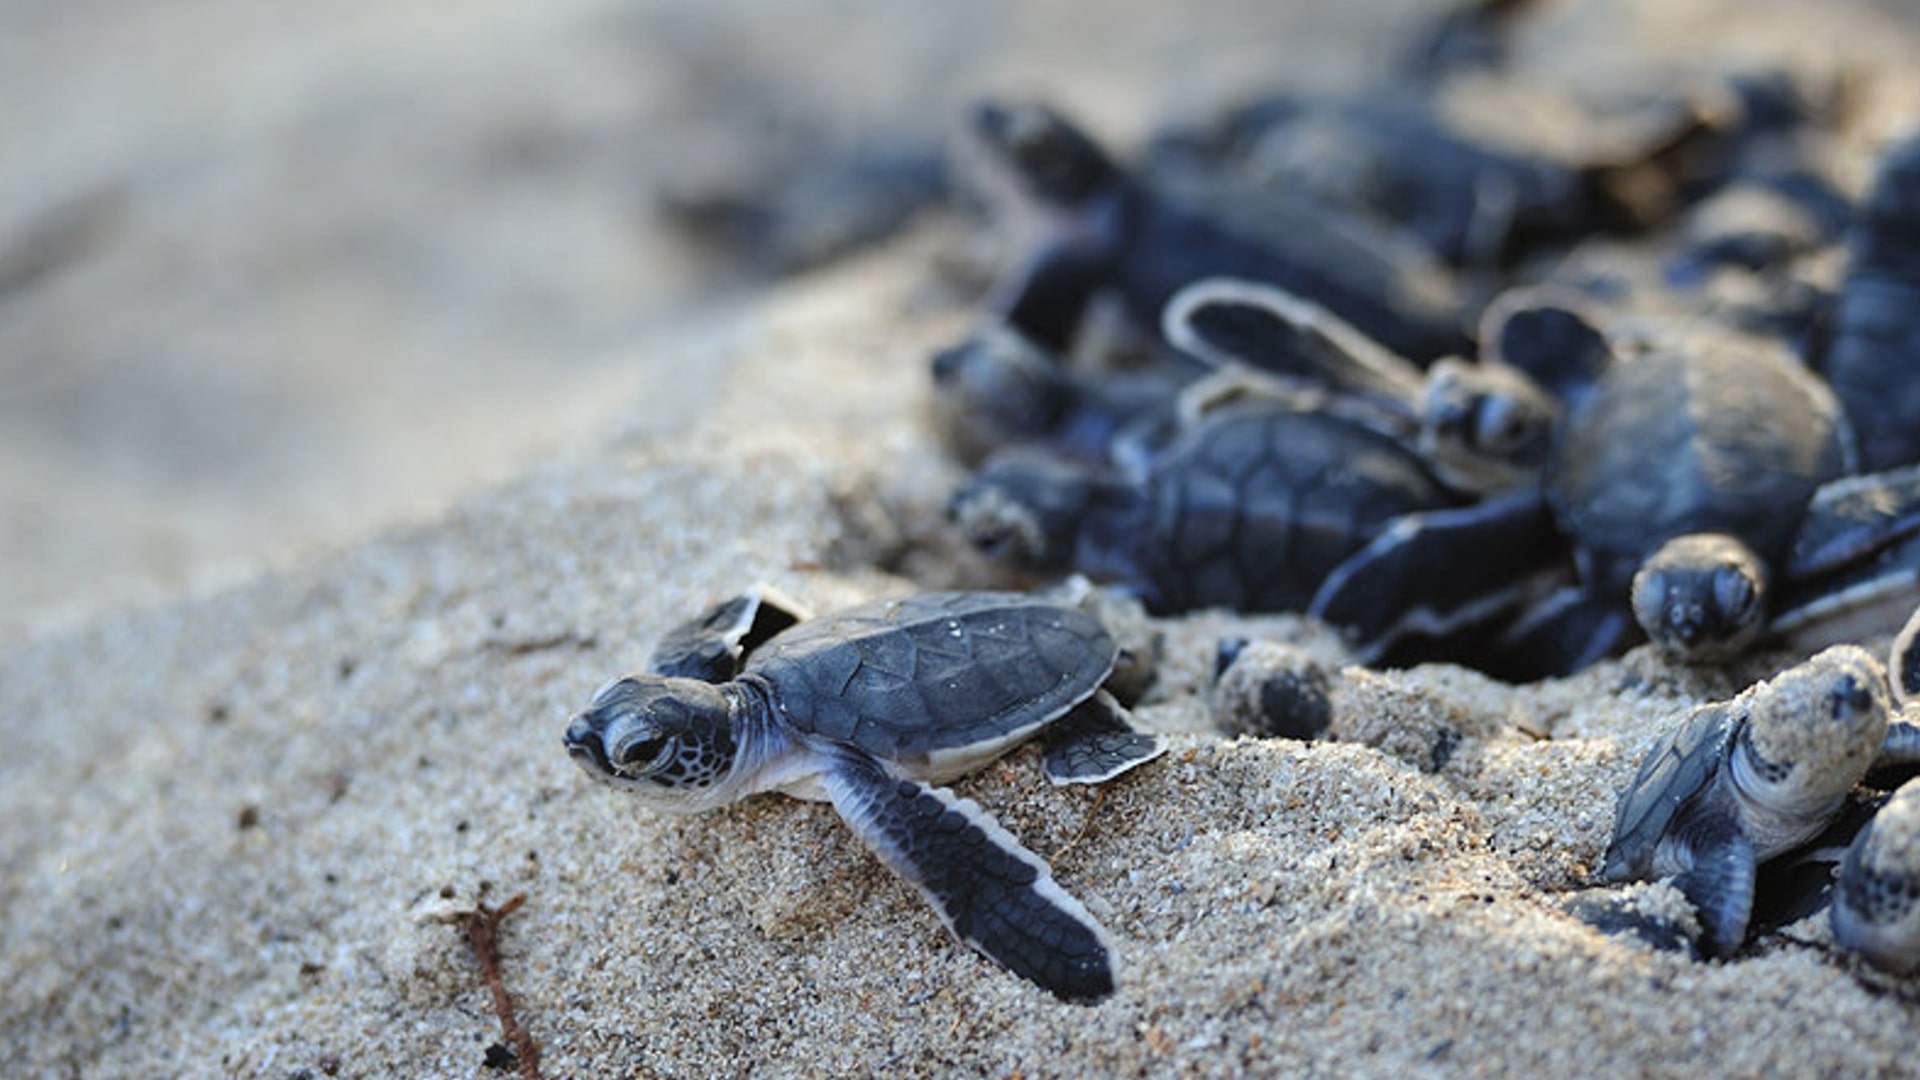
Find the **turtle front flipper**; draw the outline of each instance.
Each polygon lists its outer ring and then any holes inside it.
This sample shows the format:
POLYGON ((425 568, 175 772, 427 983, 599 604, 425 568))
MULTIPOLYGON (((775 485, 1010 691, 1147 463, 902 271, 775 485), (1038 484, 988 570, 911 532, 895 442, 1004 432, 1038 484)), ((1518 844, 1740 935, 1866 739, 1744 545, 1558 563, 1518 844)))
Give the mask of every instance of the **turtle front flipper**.
POLYGON ((1920 609, 1916 609, 1896 637, 1891 649, 1888 671, 1895 700, 1904 707, 1920 701, 1920 609))
MULTIPOLYGON (((1920 532, 1891 543, 1831 572, 1809 578, 1780 581, 1768 629, 1770 634, 1809 649, 1838 641, 1856 640, 1886 632, 1905 615, 1920 584, 1920 532)), ((1903 692, 1911 696, 1916 688, 1911 685, 1903 692)))
POLYGON ((1482 363, 1517 370, 1571 408, 1586 397, 1614 359, 1611 343, 1597 325, 1598 319, 1581 297, 1556 286, 1526 286, 1507 290, 1488 305, 1481 318, 1482 363))
POLYGON ((1169 745, 1162 734, 1136 731, 1127 721, 1127 712, 1109 692, 1099 690, 1045 730, 1044 773, 1054 785, 1101 783, 1163 754, 1169 745))
POLYGON ((1433 511, 1405 516, 1327 575, 1308 609, 1310 614, 1345 632, 1362 662, 1374 662, 1403 637, 1422 636, 1438 639, 1506 614, 1518 606, 1529 575, 1550 566, 1564 551, 1545 498, 1529 491, 1459 509, 1433 511))
POLYGON ((1501 634, 1482 670, 1511 682, 1528 682, 1572 674, 1624 649, 1635 640, 1637 633, 1629 605, 1579 586, 1566 586, 1544 597, 1501 634))
POLYGON ((1754 845, 1736 821, 1727 814, 1702 811, 1686 828, 1683 842, 1691 851, 1692 867, 1674 877, 1673 883, 1697 909, 1702 929, 1702 949, 1710 956, 1722 958, 1732 955, 1744 941, 1754 901, 1757 866, 1754 845))
POLYGON ((752 588, 669 630, 658 644, 649 663, 649 671, 664 676, 692 678, 716 684, 731 680, 739 671, 745 657, 776 634, 800 622, 808 614, 803 607, 767 584, 752 588))
POLYGON ((1113 955, 1104 932, 1083 907, 1056 884, 1046 863, 1027 849, 972 802, 926 783, 895 777, 873 758, 847 747, 835 746, 822 782, 833 805, 862 841, 896 872, 915 886, 954 934, 1012 972, 1069 1001, 1092 1002, 1110 995, 1115 987, 1113 955))
POLYGON ((1093 297, 1107 279, 1112 256, 1103 249, 1085 249, 1072 246, 1046 247, 996 290, 987 303, 988 311, 997 312, 1003 323, 1043 348, 1060 355, 1069 351, 1093 297))
POLYGON ((1874 758, 1873 767, 1878 769, 1920 766, 1920 725, 1910 721, 1896 721, 1889 724, 1881 745, 1874 758))
POLYGON ((1238 364, 1342 391, 1375 394, 1410 401, 1418 395, 1424 378, 1420 369, 1317 304, 1267 283, 1231 277, 1199 279, 1176 292, 1162 313, 1162 336, 1182 352, 1220 369, 1238 364))
MULTIPOLYGON (((1847 639, 1883 631, 1901 617, 1920 578, 1920 466, 1867 475, 1846 477, 1823 484, 1816 492, 1794 537, 1793 545, 1781 570, 1781 586, 1770 627, 1773 634, 1804 640, 1847 639)), ((1913 695, 1914 687, 1902 690, 1896 682, 1896 694, 1913 695)), ((1911 650, 1912 639, 1909 633, 1900 639, 1911 650)))
POLYGON ((1816 578, 1857 563, 1920 532, 1920 465, 1871 474, 1850 476, 1825 483, 1816 491, 1795 534, 1792 548, 1783 569, 1783 576, 1792 579, 1816 578))

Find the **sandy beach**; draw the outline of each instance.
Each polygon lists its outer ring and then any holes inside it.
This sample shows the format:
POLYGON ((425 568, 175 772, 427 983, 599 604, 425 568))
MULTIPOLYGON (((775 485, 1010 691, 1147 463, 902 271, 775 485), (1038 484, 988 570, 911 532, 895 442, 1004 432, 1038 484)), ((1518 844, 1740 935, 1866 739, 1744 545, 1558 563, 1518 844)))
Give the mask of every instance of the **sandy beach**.
MULTIPOLYGON (((380 300, 361 320, 316 316, 312 355, 346 355, 350 328, 384 344, 288 396, 266 393, 252 422, 283 431, 294 399, 337 425, 235 484, 186 464, 157 477, 121 470, 87 433, 116 429, 100 374, 10 407, 97 424, 10 429, 12 483, 69 515, 4 549, 11 624, 0 657, 0 1061, 17 1076, 500 1076, 502 1030, 473 952, 450 918, 525 895, 500 930, 500 975, 547 1077, 928 1075, 1920 1076, 1920 989, 1835 951, 1823 916, 1788 924, 1727 961, 1701 962, 1600 933, 1564 910, 1590 883, 1638 757, 1694 703, 1727 696, 1801 657, 1772 651, 1717 670, 1679 670, 1644 649, 1566 679, 1515 689, 1458 667, 1339 671, 1329 740, 1230 739, 1213 729, 1208 692, 1215 643, 1231 634, 1279 637, 1338 664, 1339 643, 1301 619, 1205 613, 1157 622, 1166 661, 1137 717, 1173 740, 1168 756, 1100 789, 1051 787, 1026 748, 956 785, 1038 854, 1114 936, 1121 989, 1098 1007, 1062 1005, 956 942, 911 890, 862 850, 829 808, 769 795, 696 818, 659 818, 587 779, 565 756, 559 734, 606 678, 638 669, 665 628, 750 584, 767 581, 819 611, 923 588, 998 581, 946 528, 940 508, 961 474, 928 425, 926 357, 968 328, 972 301, 933 269, 969 245, 960 223, 941 217, 847 263, 752 293, 629 254, 583 255, 569 316, 519 312, 520 337, 478 321, 410 341, 433 361, 362 386, 406 344, 367 329, 410 317, 410 296, 365 285, 366 253, 330 256, 275 287, 313 300, 316 279, 380 300), (448 384, 444 428, 404 387, 448 384), (315 465, 345 446, 368 455, 344 473, 315 465), (694 296, 697 318, 659 315, 694 296)), ((1240 4, 1179 21, 1157 7, 1128 5, 1138 31, 1061 67, 1057 84, 1119 139, 1256 76, 1257 49, 1229 50, 1187 101, 1123 77, 1121 60, 1171 56, 1231 37, 1240 4)), ((71 357, 203 308, 159 305, 90 326, 88 303, 127 296, 183 248, 123 242, 0 302, 0 338, 14 356, 71 357)), ((1793 4, 1668 8, 1652 3, 1575 5, 1539 33, 1596 33, 1592 57, 1712 40, 1721 53, 1761 56, 1795 35, 1793 4)), ((1067 8, 981 19, 978 66, 930 79, 929 98, 1037 75, 1074 29, 1067 8)), ((1899 95, 1886 58, 1912 55, 1920 25, 1888 5, 1838 8, 1802 45, 1852 49, 1873 103, 1899 95)), ((437 55, 471 81, 513 36, 573 41, 607 12, 582 2, 566 16, 473 15, 490 36, 437 55)), ((263 335, 224 362, 180 337, 158 336, 222 388, 287 326, 239 291, 240 333, 263 335)), ((1269 15, 1335 42, 1360 40, 1406 12, 1384 5, 1364 16, 1269 15)), ((396 14, 363 19, 356 42, 439 40, 396 14)), ((1354 76, 1358 48, 1297 75, 1327 83, 1354 76)), ((210 240, 201 255, 232 284, 245 277, 210 240)), ((157 229, 167 216, 137 196, 129 220, 157 229)), ((388 209, 403 218, 433 199, 424 189, 388 209)), ((261 218, 241 218, 229 239, 244 249, 261 218)), ((241 206, 277 206, 258 177, 241 206)), ((938 25, 898 38, 929 50, 938 25)))

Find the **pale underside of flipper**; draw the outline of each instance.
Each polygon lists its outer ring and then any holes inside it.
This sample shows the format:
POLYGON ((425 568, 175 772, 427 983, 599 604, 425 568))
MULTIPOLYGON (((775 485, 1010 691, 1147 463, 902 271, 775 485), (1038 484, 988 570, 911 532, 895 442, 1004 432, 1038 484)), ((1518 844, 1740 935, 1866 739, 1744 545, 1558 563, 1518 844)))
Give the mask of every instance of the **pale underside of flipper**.
POLYGON ((1080 903, 1059 887, 1045 862, 1022 845, 975 804, 944 789, 895 776, 873 758, 848 748, 833 748, 834 760, 822 777, 827 796, 858 837, 892 869, 915 886, 955 935, 1010 971, 1069 1001, 1091 1002, 1108 996, 1115 988, 1115 963, 1105 932, 1080 903))

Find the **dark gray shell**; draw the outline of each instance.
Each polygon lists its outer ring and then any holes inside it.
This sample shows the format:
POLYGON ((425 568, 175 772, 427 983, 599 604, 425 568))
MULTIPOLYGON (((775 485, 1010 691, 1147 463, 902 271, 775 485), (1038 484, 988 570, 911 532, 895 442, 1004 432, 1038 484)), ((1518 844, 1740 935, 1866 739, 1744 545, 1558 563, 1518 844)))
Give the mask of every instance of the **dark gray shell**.
POLYGON ((1018 742, 1092 694, 1108 676, 1118 655, 1114 639, 1093 615, 1010 593, 966 592, 924 594, 905 599, 867 604, 808 620, 772 639, 750 657, 741 678, 768 686, 780 720, 796 732, 843 741, 884 759, 905 760, 962 748, 990 749, 1018 742))
POLYGON ((1631 784, 1623 792, 1617 809, 1613 838, 1603 863, 1602 878, 1612 882, 1632 881, 1647 876, 1660 841, 1672 831, 1682 809, 1713 782, 1729 755, 1740 728, 1740 714, 1722 702, 1699 707, 1645 757, 1631 784))
POLYGON ((1590 558, 1594 584, 1605 591, 1624 591, 1643 559, 1668 538, 1699 532, 1725 532, 1742 540, 1771 565, 1779 565, 1818 485, 1843 473, 1848 465, 1848 435, 1832 392, 1775 345, 1749 339, 1688 341, 1683 348, 1658 350, 1611 366, 1571 423, 1548 488, 1564 524, 1590 558), (1660 482, 1648 482, 1652 471, 1660 470, 1660 482))
POLYGON ((1226 413, 1209 419, 1165 452, 1147 486, 1147 526, 1131 520, 1100 523, 1114 534, 1098 538, 1105 547, 1136 549, 1149 605, 1158 611, 1181 611, 1217 605, 1244 611, 1303 610, 1328 573, 1401 515, 1451 505, 1455 500, 1408 447, 1369 429, 1327 414, 1280 409, 1226 413))

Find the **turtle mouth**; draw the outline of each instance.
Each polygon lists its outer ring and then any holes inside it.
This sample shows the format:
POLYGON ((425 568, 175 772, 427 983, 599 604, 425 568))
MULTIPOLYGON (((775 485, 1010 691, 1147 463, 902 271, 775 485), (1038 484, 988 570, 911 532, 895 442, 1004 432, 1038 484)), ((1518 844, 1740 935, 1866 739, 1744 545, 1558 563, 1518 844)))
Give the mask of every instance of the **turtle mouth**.
POLYGON ((1776 785, 1783 783, 1787 780, 1793 770, 1791 765, 1774 762, 1765 757, 1754 744, 1750 727, 1740 733, 1741 744, 1755 773, 1766 783, 1776 785))
POLYGON ((564 735, 564 742, 569 756, 584 769, 590 773, 605 778, 616 776, 616 771, 606 753, 603 743, 593 732, 581 730, 582 725, 577 723, 564 735))

